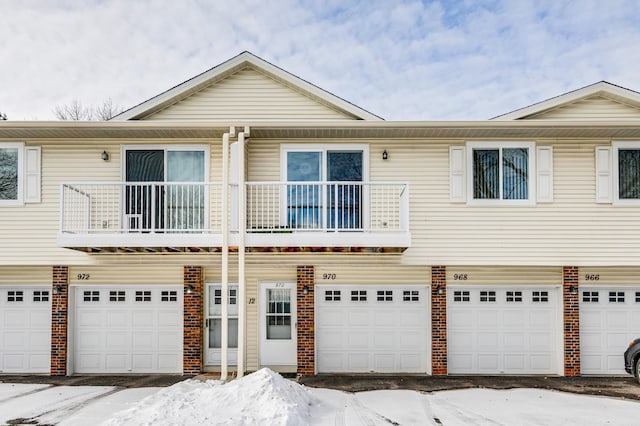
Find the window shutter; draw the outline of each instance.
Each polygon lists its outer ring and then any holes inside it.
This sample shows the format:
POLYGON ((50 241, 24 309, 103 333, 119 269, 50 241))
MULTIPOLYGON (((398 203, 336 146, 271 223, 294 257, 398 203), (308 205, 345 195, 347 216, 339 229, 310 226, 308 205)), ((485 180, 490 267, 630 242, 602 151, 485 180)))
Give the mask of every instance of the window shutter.
POLYGON ((25 194, 25 202, 30 203, 37 203, 41 201, 41 147, 29 146, 25 148, 25 184, 24 188, 25 194))
POLYGON ((613 193, 612 189, 613 185, 612 166, 612 152, 611 147, 605 146, 595 147, 596 179, 596 203, 612 203, 613 199, 613 193))
POLYGON ((553 202, 553 148, 549 146, 541 146, 537 148, 537 202, 553 202))
POLYGON ((461 146, 452 146, 450 149, 450 202, 466 202, 466 164, 465 147, 461 146))

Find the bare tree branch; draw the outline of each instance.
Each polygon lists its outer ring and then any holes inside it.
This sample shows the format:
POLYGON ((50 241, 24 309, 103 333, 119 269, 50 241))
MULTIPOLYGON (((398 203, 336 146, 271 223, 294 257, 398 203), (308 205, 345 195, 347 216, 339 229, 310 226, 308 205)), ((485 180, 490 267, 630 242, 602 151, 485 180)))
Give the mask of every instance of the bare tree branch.
POLYGON ((91 121, 106 121, 123 111, 121 107, 114 105, 112 100, 109 98, 98 105, 86 107, 79 101, 75 99, 68 104, 64 105, 57 105, 53 111, 54 115, 60 120, 91 121))

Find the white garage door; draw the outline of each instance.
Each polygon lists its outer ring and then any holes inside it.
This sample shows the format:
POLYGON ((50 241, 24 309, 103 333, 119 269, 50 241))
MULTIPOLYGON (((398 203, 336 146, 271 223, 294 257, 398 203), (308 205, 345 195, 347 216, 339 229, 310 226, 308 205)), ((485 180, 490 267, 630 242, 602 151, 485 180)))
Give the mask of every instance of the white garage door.
POLYGON ((510 287, 467 287, 449 286, 447 292, 448 372, 454 374, 560 374, 561 339, 562 321, 558 287, 510 287))
POLYGON ((22 287, 0 287, 0 373, 50 373, 51 324, 51 287, 22 287))
POLYGON ((640 336, 640 288, 610 287, 580 287, 580 329, 581 351, 581 374, 625 374, 624 367, 623 354, 631 340, 640 336))
POLYGON ((78 287, 75 291, 75 300, 74 373, 182 373, 183 303, 182 286, 123 286, 97 287, 78 287))
POLYGON ((372 372, 389 373, 394 372, 417 373, 429 373, 430 329, 429 304, 429 286, 423 286, 371 285, 369 286, 316 286, 316 325, 317 368, 319 373, 338 372, 349 372, 353 373, 372 372))

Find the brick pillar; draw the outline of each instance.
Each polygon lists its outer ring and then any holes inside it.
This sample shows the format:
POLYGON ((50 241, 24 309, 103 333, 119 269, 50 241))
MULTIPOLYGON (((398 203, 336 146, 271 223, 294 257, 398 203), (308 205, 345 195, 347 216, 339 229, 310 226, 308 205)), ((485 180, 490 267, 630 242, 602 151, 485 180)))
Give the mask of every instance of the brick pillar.
POLYGON ((297 372, 298 376, 311 376, 315 374, 315 343, 314 320, 314 286, 315 274, 313 266, 297 266, 297 352, 297 372), (305 285, 308 289, 308 293, 304 294, 304 289, 305 285))
POLYGON ((52 271, 52 285, 51 330, 51 337, 50 372, 51 376, 65 376, 67 373, 67 342, 68 320, 68 312, 69 270, 68 266, 53 266, 52 271))
POLYGON ((432 375, 447 375, 447 310, 446 302, 447 298, 446 283, 446 266, 432 266, 431 271, 431 326, 432 370, 432 375), (441 288, 442 294, 438 293, 441 288))
POLYGON ((578 376, 581 374, 580 360, 580 329, 579 306, 579 293, 577 292, 578 286, 579 268, 574 266, 565 266, 563 269, 563 289, 564 345, 564 376, 578 376), (570 289, 573 286, 577 291, 573 294, 570 289))
POLYGON ((184 290, 184 306, 183 319, 184 323, 183 338, 183 375, 196 375, 201 373, 202 369, 203 333, 203 268, 200 266, 184 266, 183 272, 184 290))

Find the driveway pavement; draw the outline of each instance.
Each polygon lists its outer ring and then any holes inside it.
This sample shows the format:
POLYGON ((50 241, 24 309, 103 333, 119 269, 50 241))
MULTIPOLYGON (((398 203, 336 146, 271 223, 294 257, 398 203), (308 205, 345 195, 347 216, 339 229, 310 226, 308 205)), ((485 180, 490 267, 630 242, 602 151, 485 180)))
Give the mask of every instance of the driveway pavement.
MULTIPOLYGON (((616 397, 640 400, 640 385, 632 376, 614 377, 555 377, 533 376, 522 377, 498 376, 444 376, 436 377, 411 375, 405 376, 377 375, 320 375, 311 377, 303 377, 298 382, 310 387, 327 388, 352 392, 403 389, 430 392, 446 390, 477 388, 500 389, 531 388, 556 390, 573 393, 616 397)), ((63 377, 7 375, 0 377, 0 383, 45 384, 63 386, 112 386, 121 388, 166 387, 187 379, 187 376, 169 375, 90 376, 79 376, 63 377)), ((215 373, 195 377, 201 379, 218 379, 215 373)))
POLYGON ((352 392, 357 392, 373 390, 383 390, 404 389, 425 392, 473 388, 506 389, 526 388, 549 389, 573 393, 606 396, 640 400, 640 385, 633 376, 623 377, 555 377, 533 376, 522 377, 498 376, 401 376, 339 375, 319 375, 311 377, 304 377, 300 379, 300 383, 310 387, 317 387, 328 388, 352 392))

